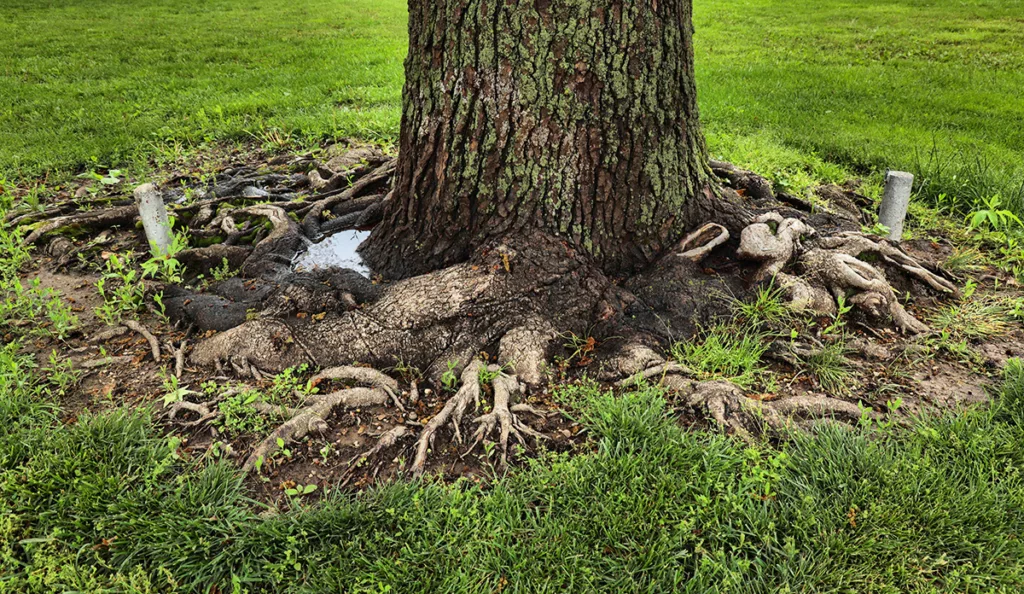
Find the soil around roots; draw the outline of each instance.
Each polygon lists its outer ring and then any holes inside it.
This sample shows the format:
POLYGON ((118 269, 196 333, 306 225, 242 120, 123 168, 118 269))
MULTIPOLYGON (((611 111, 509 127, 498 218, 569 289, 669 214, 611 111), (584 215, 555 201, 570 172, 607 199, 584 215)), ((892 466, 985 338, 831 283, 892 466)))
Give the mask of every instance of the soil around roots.
MULTIPOLYGON (((917 306, 957 297, 958 289, 931 254, 860 233, 860 213, 850 212, 857 196, 835 201, 839 206, 807 212, 796 198, 773 195, 769 182, 727 164, 713 164, 725 184, 708 194, 723 205, 720 221, 707 203, 690 209, 694 230, 640 272, 625 278, 610 277, 567 241, 541 232, 500 237, 475 250, 466 262, 389 283, 343 268, 297 269, 292 262, 309 244, 339 231, 374 228, 387 201, 395 162, 374 149, 357 146, 332 158, 332 169, 310 157, 278 158, 279 174, 240 167, 204 187, 185 177, 194 197, 174 208, 194 246, 177 256, 186 269, 184 282, 161 287, 166 314, 178 329, 154 333, 154 323, 128 325, 154 359, 179 360, 177 375, 200 374, 255 386, 284 371, 304 365, 321 371, 310 379, 317 390, 254 405, 274 426, 258 440, 229 446, 243 468, 255 473, 315 436, 341 438, 338 431, 366 427, 335 476, 358 485, 378 475, 384 460, 408 459, 407 473, 429 472, 433 458, 452 468, 483 443, 495 442, 500 466, 515 458, 515 447, 573 447, 573 424, 560 416, 548 390, 552 381, 587 374, 611 385, 660 384, 689 415, 748 438, 830 420, 858 422, 865 414, 855 397, 792 388, 787 398, 754 394, 732 383, 709 378, 664 354, 672 347, 734 317, 734 306, 769 287, 780 292, 789 310, 808 317, 835 318, 841 307, 850 324, 867 329, 867 339, 854 350, 865 362, 890 360, 892 342, 931 332, 906 304, 908 294, 917 306), (239 274, 208 282, 223 265, 239 274)), ((114 202, 109 209, 82 213, 60 205, 51 218, 14 221, 35 226, 28 241, 50 240, 47 250, 57 267, 68 267, 85 248, 62 235, 69 230, 103 240, 105 224, 134 221, 127 205, 114 202)), ((213 445, 230 394, 211 399, 188 396, 165 410, 168 424, 193 432, 199 442, 213 445)), ((768 344, 766 354, 787 365, 816 356, 827 346, 811 336, 768 344)), ((179 198, 176 184, 164 184, 164 199, 171 205, 179 198)))

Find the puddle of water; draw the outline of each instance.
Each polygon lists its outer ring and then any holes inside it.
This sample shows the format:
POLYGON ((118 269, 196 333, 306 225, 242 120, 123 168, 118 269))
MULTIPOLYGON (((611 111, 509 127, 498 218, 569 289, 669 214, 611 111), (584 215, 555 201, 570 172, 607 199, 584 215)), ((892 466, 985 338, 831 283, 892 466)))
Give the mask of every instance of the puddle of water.
POLYGON ((298 270, 310 270, 331 267, 349 268, 369 278, 371 273, 355 250, 359 244, 369 236, 369 231, 346 230, 338 232, 317 243, 309 245, 306 251, 297 255, 293 263, 293 269, 298 270))

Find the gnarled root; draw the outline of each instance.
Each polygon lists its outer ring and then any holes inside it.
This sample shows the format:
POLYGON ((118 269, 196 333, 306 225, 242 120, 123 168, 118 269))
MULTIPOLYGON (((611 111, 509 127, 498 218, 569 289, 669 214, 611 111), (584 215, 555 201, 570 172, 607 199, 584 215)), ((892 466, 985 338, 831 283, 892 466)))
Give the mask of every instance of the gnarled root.
POLYGON ((197 419, 190 421, 179 422, 182 426, 192 428, 202 426, 212 421, 220 416, 220 412, 215 409, 211 410, 209 406, 205 403, 194 403, 182 400, 169 405, 166 412, 167 419, 174 421, 180 415, 186 412, 190 412, 197 415, 197 419))
POLYGON ((480 373, 485 370, 497 374, 493 380, 494 398, 492 411, 472 420, 478 425, 466 454, 498 428, 502 465, 507 462, 508 436, 515 436, 521 443, 525 443, 525 435, 540 439, 546 437, 525 424, 515 413, 524 412, 542 416, 546 414, 524 404, 511 405, 512 396, 522 390, 516 376, 501 373, 498 366, 487 366, 475 359, 462 372, 460 389, 425 426, 417 442, 415 455, 411 468, 413 475, 417 476, 423 473, 428 453, 438 430, 447 425, 451 425, 456 443, 462 444, 460 423, 471 403, 476 409, 480 403, 480 373))
POLYGON ((353 408, 382 405, 388 401, 389 395, 384 389, 356 387, 343 390, 324 395, 315 395, 310 397, 303 407, 297 409, 285 408, 277 409, 291 417, 276 429, 256 447, 246 460, 242 468, 247 472, 255 468, 258 462, 276 452, 282 443, 286 445, 314 432, 322 433, 328 429, 326 418, 337 408, 353 408))
POLYGON ((686 368, 673 363, 663 361, 645 368, 619 370, 626 373, 632 372, 628 378, 618 383, 621 387, 644 379, 654 379, 677 394, 689 409, 705 414, 721 427, 746 440, 750 440, 768 431, 783 432, 793 426, 800 427, 809 422, 823 420, 838 420, 855 423, 864 414, 857 405, 841 400, 823 396, 807 395, 793 397, 775 401, 761 401, 747 398, 739 387, 727 381, 698 381, 685 377, 690 373, 686 368))
POLYGON ((371 368, 351 366, 339 366, 322 371, 311 378, 310 382, 315 385, 325 380, 348 380, 366 384, 385 391, 399 410, 404 413, 405 409, 399 398, 399 386, 397 381, 383 373, 371 368))
POLYGON ((398 425, 380 435, 376 444, 368 450, 352 458, 348 461, 348 465, 351 466, 358 461, 367 460, 382 451, 397 444, 402 439, 411 434, 411 431, 404 425, 398 425))
POLYGON ((814 229, 794 218, 784 219, 778 212, 769 212, 756 217, 753 222, 742 231, 740 245, 737 254, 740 258, 762 262, 761 267, 755 275, 753 281, 758 282, 772 277, 781 271, 798 249, 801 236, 814 234, 814 229), (775 223, 774 231, 770 223, 775 223))
POLYGON ((475 405, 479 404, 480 397, 479 374, 486 367, 480 362, 475 360, 466 366, 461 375, 461 387, 453 397, 449 399, 441 411, 434 416, 424 427, 417 442, 415 455, 411 468, 413 474, 417 476, 423 473, 429 449, 433 443, 436 432, 448 423, 452 425, 456 441, 461 443, 460 422, 471 402, 475 405))
POLYGON ((848 232, 815 240, 813 245, 805 251, 800 243, 801 236, 812 236, 815 230, 800 221, 771 212, 760 216, 742 232, 738 257, 763 263, 753 279, 759 281, 774 277, 789 294, 792 306, 828 314, 835 313, 835 306, 828 294, 838 300, 852 292, 849 302, 873 318, 889 317, 901 331, 912 333, 926 332, 928 328, 904 309, 881 269, 861 259, 866 255, 875 257, 940 292, 956 294, 956 287, 947 280, 931 272, 896 246, 869 238, 863 234, 848 232), (806 273, 803 278, 792 276, 781 271, 795 257, 798 264, 806 273))
POLYGON ((123 322, 124 326, 142 335, 146 340, 150 347, 153 360, 158 363, 160 362, 161 352, 158 340, 144 325, 137 321, 133 320, 127 320, 123 322))
POLYGON ((884 318, 887 313, 900 330, 916 334, 928 331, 928 327, 908 313, 899 302, 895 292, 878 269, 848 254, 820 249, 812 249, 802 256, 801 263, 808 271, 810 275, 818 280, 838 298, 846 295, 849 290, 859 291, 848 300, 875 319, 884 318))
POLYGON ((693 262, 699 262, 709 255, 713 249, 729 240, 730 236, 728 229, 716 223, 707 223, 689 234, 680 242, 678 256, 693 262))
POLYGON ((515 377, 500 373, 498 366, 493 366, 489 370, 500 374, 493 379, 494 397, 493 408, 491 412, 478 417, 473 421, 479 424, 473 438, 473 442, 470 447, 470 451, 498 427, 499 431, 499 443, 501 450, 501 464, 505 465, 507 461, 508 440, 510 435, 515 437, 519 442, 525 444, 524 433, 537 439, 542 439, 546 437, 534 430, 521 421, 510 409, 510 402, 512 394, 520 392, 519 381, 515 377))
POLYGON ((821 248, 833 250, 854 257, 860 257, 866 254, 876 255, 886 262, 899 267, 906 273, 920 281, 925 283, 937 291, 954 295, 958 294, 958 288, 948 280, 928 270, 913 258, 903 251, 885 240, 874 240, 860 233, 847 232, 836 235, 821 238, 819 242, 821 248))

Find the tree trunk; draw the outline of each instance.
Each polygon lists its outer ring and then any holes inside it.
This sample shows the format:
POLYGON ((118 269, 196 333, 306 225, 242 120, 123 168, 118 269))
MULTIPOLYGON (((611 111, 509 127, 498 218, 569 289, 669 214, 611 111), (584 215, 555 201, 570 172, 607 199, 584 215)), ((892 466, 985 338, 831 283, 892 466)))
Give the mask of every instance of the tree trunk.
POLYGON ((383 220, 361 250, 373 270, 392 278, 408 277, 465 261, 472 251, 495 237, 541 229, 585 252, 608 274, 626 274, 647 264, 695 223, 694 202, 711 203, 704 142, 699 126, 694 75, 690 0, 643 0, 636 2, 565 0, 508 1, 484 0, 410 0, 410 45, 407 59, 397 183, 383 220))

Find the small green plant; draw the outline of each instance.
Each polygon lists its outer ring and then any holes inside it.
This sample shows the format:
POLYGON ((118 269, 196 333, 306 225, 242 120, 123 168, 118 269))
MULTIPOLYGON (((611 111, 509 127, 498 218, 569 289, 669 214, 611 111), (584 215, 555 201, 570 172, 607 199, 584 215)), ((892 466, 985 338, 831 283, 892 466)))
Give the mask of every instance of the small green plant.
POLYGON ((584 367, 590 363, 592 355, 597 346, 597 340, 589 330, 581 336, 573 332, 567 332, 560 335, 564 339, 563 347, 571 353, 563 362, 566 366, 574 364, 584 367))
POLYGON ((840 294, 837 298, 837 311, 829 325, 825 327, 822 331, 823 336, 837 335, 844 331, 846 324, 845 316, 852 310, 853 306, 847 304, 845 295, 840 294))
POLYGON ((292 497, 308 495, 316 491, 318 485, 312 484, 305 484, 307 485, 298 484, 293 487, 285 489, 285 494, 292 497))
POLYGON ((441 378, 442 387, 445 391, 454 392, 458 385, 459 379, 455 371, 458 365, 458 361, 448 361, 446 364, 447 368, 445 372, 442 373, 441 378))
POLYGON ((943 264, 944 269, 954 273, 974 273, 983 270, 985 262, 985 256, 975 247, 969 247, 955 246, 952 253, 943 264))
POLYGON ((861 226, 861 232, 865 234, 883 238, 889 237, 891 230, 889 227, 883 224, 877 222, 870 226, 861 226))
POLYGON ((220 266, 211 269, 211 275, 214 281, 222 281, 235 276, 238 274, 238 270, 231 269, 227 258, 222 258, 222 262, 220 266))
POLYGON ((331 455, 335 453, 335 449, 332 443, 326 443, 319 451, 321 458, 321 463, 326 464, 331 455))
MULTIPOLYGON (((183 266, 175 256, 182 251, 187 248, 187 237, 182 233, 173 233, 171 243, 166 252, 156 253, 140 265, 143 272, 143 278, 151 278, 168 283, 178 283, 182 281, 181 274, 183 266)), ((174 221, 173 217, 169 222, 173 229, 174 221)))
POLYGON ((507 366, 501 366, 500 368, 493 370, 488 369, 488 367, 482 367, 478 373, 478 381, 482 384, 487 384, 491 382, 502 373, 508 370, 507 366))
POLYGON ((103 186, 114 186, 120 184, 122 181, 122 172, 118 169, 108 169, 106 174, 99 173, 94 170, 91 170, 78 176, 79 178, 93 180, 98 182, 103 186))
POLYGON ((66 393, 69 388, 77 383, 82 375, 75 369, 71 360, 60 357, 56 350, 51 350, 47 367, 43 369, 49 383, 57 392, 62 394, 66 393))
POLYGON ((986 229, 994 231, 1006 231, 1012 226, 1020 227, 1024 225, 1019 217, 1011 211, 1004 208, 1002 199, 999 193, 982 199, 984 208, 976 210, 968 215, 965 219, 971 229, 986 229))
POLYGON ((301 365, 287 368, 272 378, 270 387, 266 394, 266 401, 273 404, 280 404, 297 394, 301 397, 316 393, 317 389, 301 379, 302 375, 306 373, 309 367, 306 363, 301 365))
POLYGON ((15 335, 51 336, 62 339, 68 336, 78 325, 78 319, 61 297, 59 291, 46 287, 42 287, 38 279, 31 279, 26 286, 20 278, 16 276, 8 279, 6 284, 7 290, 0 293, 0 326, 7 327, 15 335))
POLYGON ((181 386, 178 377, 173 374, 168 373, 167 369, 163 368, 160 373, 163 379, 164 394, 162 400, 165 407, 177 402, 183 401, 184 397, 190 394, 197 394, 197 392, 188 389, 184 386, 181 386))
POLYGON ((106 261, 102 275, 96 284, 97 290, 105 303, 95 309, 96 316, 109 325, 115 325, 119 323, 123 315, 137 312, 144 309, 145 287, 139 274, 132 265, 132 260, 127 256, 120 256, 112 253, 106 261))
POLYGON ((292 453, 290 449, 286 447, 286 443, 284 439, 279 436, 276 440, 276 444, 278 449, 278 453, 290 460, 292 457, 292 453))
POLYGON ((940 329, 925 340, 925 344, 935 354, 943 353, 952 357, 957 360, 966 364, 973 364, 979 362, 979 356, 971 347, 966 339, 954 334, 949 329, 940 329))
POLYGON ((218 408, 221 414, 215 422, 219 429, 231 435, 250 434, 263 434, 269 429, 269 423, 256 407, 255 403, 261 399, 261 394, 255 390, 244 390, 229 396, 219 403, 218 408))
POLYGON ((166 313, 166 307, 163 301, 163 291, 152 294, 152 300, 156 307, 155 311, 164 322, 168 322, 170 321, 166 313))

